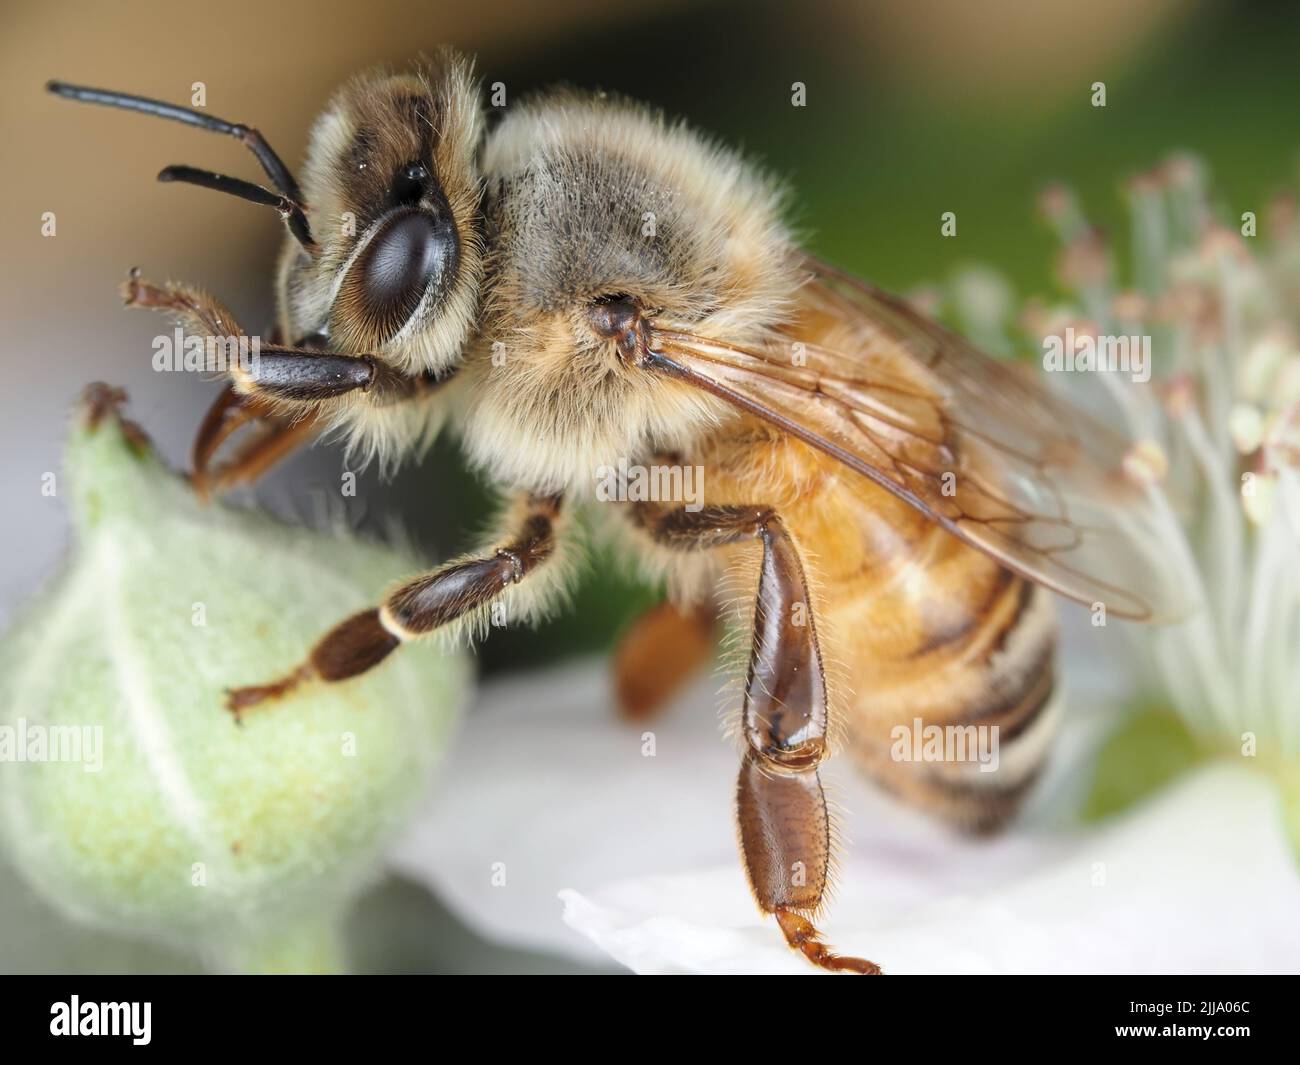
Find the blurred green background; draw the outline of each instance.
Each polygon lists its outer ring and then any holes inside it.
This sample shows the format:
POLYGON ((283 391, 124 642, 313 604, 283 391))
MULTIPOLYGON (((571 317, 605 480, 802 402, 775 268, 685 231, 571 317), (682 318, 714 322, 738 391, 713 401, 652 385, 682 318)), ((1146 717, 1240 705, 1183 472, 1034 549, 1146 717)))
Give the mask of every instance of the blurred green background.
MULTIPOLYGON (((157 168, 180 161, 253 176, 239 146, 172 125, 61 103, 40 92, 44 79, 56 76, 184 101, 194 80, 205 80, 212 113, 258 125, 288 161, 300 159, 308 125, 335 83, 371 63, 401 64, 419 52, 449 42, 476 54, 484 82, 505 82, 510 99, 559 80, 644 98, 745 150, 790 187, 793 219, 815 251, 886 286, 905 289, 978 261, 1005 273, 1021 294, 1050 291, 1053 241, 1035 214, 1035 196, 1048 181, 1065 181, 1079 192, 1093 221, 1122 237, 1121 182, 1180 148, 1204 157, 1227 205, 1256 210, 1294 179, 1300 13, 1292 4, 1101 0, 1083 5, 1038 0, 757 3, 632 2, 615 9, 591 0, 536 5, 491 2, 235 3, 215 8, 144 4, 8 3, 0 55, 0 127, 6 146, 6 283, 0 292, 6 378, 0 429, 6 458, 0 478, 9 498, 30 498, 43 470, 57 469, 64 411, 85 380, 102 377, 129 387, 135 413, 179 465, 214 385, 148 368, 154 320, 120 311, 114 289, 128 265, 210 287, 253 325, 271 318, 270 271, 280 237, 273 219, 226 198, 153 184, 157 168), (58 212, 58 238, 39 236, 40 214, 58 212), (957 213, 957 237, 940 236, 940 215, 957 213), (1106 83, 1107 107, 1091 106, 1092 83, 1106 83), (807 85, 807 106, 791 107, 791 84, 807 85)), ((467 545, 487 521, 491 499, 444 440, 425 461, 384 484, 369 470, 355 500, 338 500, 341 450, 319 447, 295 459, 257 490, 257 499, 300 520, 317 520, 322 498, 354 525, 380 532, 394 515, 431 561, 467 545)), ((575 610, 538 632, 496 632, 481 653, 486 671, 516 668, 607 646, 630 614, 657 597, 596 560, 577 596, 575 610)), ((56 565, 64 523, 56 504, 25 507, 8 530, 15 542, 0 577, 0 610, 8 614, 56 565)))

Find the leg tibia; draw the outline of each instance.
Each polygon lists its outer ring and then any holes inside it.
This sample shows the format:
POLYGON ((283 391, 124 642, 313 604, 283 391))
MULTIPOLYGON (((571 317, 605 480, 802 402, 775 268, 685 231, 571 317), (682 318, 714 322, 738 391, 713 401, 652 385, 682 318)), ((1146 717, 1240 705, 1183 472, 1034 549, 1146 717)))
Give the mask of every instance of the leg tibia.
POLYGON ((307 681, 339 682, 357 676, 376 666, 403 642, 415 639, 487 605, 508 588, 534 575, 555 551, 554 525, 561 503, 556 497, 526 497, 520 510, 519 527, 511 538, 492 554, 446 565, 395 590, 380 607, 361 612, 336 625, 317 643, 305 662, 286 676, 268 684, 235 689, 228 694, 228 707, 237 713, 265 701, 285 695, 307 681))
POLYGON ((745 692, 744 729, 747 741, 755 753, 791 769, 815 767, 827 754, 828 703, 823 664, 804 570, 793 541, 778 518, 772 517, 762 525, 763 554, 754 620, 754 634, 745 692))

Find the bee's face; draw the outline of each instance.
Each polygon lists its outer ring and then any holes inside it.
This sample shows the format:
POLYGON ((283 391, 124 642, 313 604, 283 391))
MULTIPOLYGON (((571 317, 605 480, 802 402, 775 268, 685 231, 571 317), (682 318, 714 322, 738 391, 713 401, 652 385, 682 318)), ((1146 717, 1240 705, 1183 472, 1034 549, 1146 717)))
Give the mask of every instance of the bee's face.
POLYGON ((474 161, 482 128, 475 89, 466 64, 448 56, 421 75, 366 76, 343 88, 314 127, 302 184, 320 254, 313 257, 294 244, 287 248, 281 267, 282 324, 290 339, 322 333, 335 351, 374 354, 404 374, 443 370, 456 361, 472 326, 482 272, 479 226, 479 183, 474 161))

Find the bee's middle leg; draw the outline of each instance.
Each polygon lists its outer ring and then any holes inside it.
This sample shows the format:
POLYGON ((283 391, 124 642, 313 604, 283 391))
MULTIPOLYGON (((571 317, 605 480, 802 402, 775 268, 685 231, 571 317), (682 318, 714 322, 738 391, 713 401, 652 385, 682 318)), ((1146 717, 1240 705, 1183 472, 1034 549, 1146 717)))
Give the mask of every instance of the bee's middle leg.
POLYGON ((746 746, 737 786, 737 808, 742 854, 749 882, 761 909, 776 919, 789 945, 820 968, 875 975, 880 968, 866 959, 834 955, 811 922, 825 899, 831 860, 830 820, 818 770, 828 754, 829 704, 823 662, 803 563, 790 533, 773 507, 707 506, 695 512, 646 506, 638 514, 655 541, 678 549, 721 548, 757 538, 763 550, 754 616, 754 632, 744 694, 743 729, 746 746))
POLYGON ((228 693, 227 706, 238 717, 244 710, 285 695, 307 682, 335 683, 360 675, 377 665, 402 644, 417 639, 486 607, 513 586, 536 575, 555 554, 561 503, 560 498, 522 495, 510 513, 509 530, 495 550, 448 563, 393 590, 379 607, 368 609, 343 620, 318 641, 305 661, 285 676, 270 683, 234 689, 228 693))

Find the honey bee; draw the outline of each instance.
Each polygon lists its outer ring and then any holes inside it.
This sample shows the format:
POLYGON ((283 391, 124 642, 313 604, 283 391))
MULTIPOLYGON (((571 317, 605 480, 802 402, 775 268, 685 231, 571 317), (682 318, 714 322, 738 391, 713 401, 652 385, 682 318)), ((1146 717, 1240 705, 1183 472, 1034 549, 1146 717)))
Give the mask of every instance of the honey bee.
MULTIPOLYGON (((418 450, 446 419, 474 465, 508 494, 497 534, 485 548, 411 580, 327 632, 282 677, 229 691, 229 708, 242 714, 308 685, 346 682, 422 636, 484 630, 491 610, 520 621, 540 618, 562 595, 578 563, 579 509, 602 513, 597 529, 668 584, 671 601, 631 628, 618 653, 619 689, 638 712, 662 701, 706 655, 710 594, 750 637, 734 714, 741 760, 735 801, 743 863, 757 902, 793 947, 822 969, 877 974, 874 962, 832 953, 814 924, 826 901, 835 839, 818 767, 841 746, 882 786, 964 830, 993 830, 1017 809, 1041 769, 1056 718, 1053 592, 1125 618, 1146 620, 1174 608, 1146 528, 1153 503, 1148 485, 1125 473, 1126 443, 1012 368, 987 357, 901 300, 802 251, 782 218, 782 191, 741 156, 633 101, 563 89, 517 104, 488 130, 469 63, 444 51, 414 74, 369 73, 342 88, 313 127, 301 187, 256 130, 148 99, 51 83, 57 95, 155 114, 237 137, 253 151, 275 189, 188 167, 168 167, 159 177, 211 187, 278 210, 290 231, 278 273, 278 331, 255 368, 238 367, 196 434, 193 477, 204 492, 251 480, 323 426, 344 426, 354 446, 386 463, 418 450), (996 773, 967 760, 914 761, 896 756, 898 727, 996 727, 1002 750, 996 773), (596 471, 625 463, 704 470, 702 499, 596 499, 596 471), (223 464, 215 456, 241 426, 252 432, 223 464)), ((172 313, 196 335, 244 335, 228 310, 195 289, 130 280, 127 302, 172 313)))

